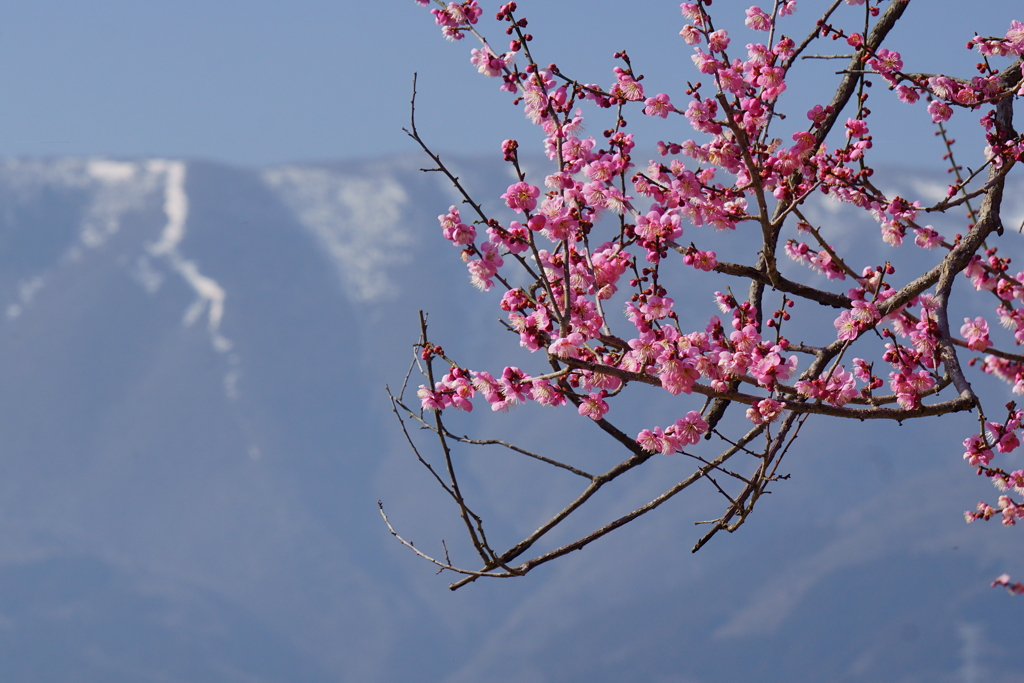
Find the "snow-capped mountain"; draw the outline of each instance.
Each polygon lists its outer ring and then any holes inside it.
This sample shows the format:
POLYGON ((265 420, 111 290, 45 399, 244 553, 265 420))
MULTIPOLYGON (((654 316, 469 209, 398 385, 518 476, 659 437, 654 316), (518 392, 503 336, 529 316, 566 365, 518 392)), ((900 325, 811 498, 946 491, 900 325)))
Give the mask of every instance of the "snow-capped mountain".
MULTIPOLYGON (((970 429, 971 417, 952 416, 902 427, 809 422, 787 464, 793 476, 764 501, 745 527, 691 556, 695 520, 708 510, 704 493, 665 506, 627 529, 520 580, 480 582, 457 591, 388 535, 375 505, 382 498, 393 523, 422 548, 459 547, 455 514, 408 451, 382 387, 401 385, 418 331, 416 310, 428 310, 432 335, 471 365, 532 360, 497 323, 496 295, 472 289, 456 250, 441 239, 436 217, 459 200, 439 175, 419 172, 420 159, 246 169, 176 160, 12 159, 0 165, 0 675, 3 681, 476 681, 496 675, 522 681, 1013 681, 1019 676, 1019 600, 986 586, 999 573, 1024 567, 1021 535, 993 524, 965 527, 961 511, 992 492, 960 460, 959 442, 970 429)), ((501 454, 465 454, 479 508, 508 543, 542 518, 575 484, 501 454)), ((478 434, 517 433, 538 444, 573 429, 572 455, 610 461, 620 456, 569 413, 521 411, 502 416, 472 414, 458 426, 478 434)), ((581 524, 598 522, 677 475, 667 458, 638 473, 618 499, 600 500, 581 524)), ((456 160, 458 173, 488 197, 498 197, 509 182, 505 169, 490 161, 456 160)), ((872 226, 824 201, 812 208, 839 241, 872 226)), ((893 173, 892 186, 927 194, 942 178, 893 173)), ((1024 219, 1024 187, 1012 194, 1007 226, 1024 219)))

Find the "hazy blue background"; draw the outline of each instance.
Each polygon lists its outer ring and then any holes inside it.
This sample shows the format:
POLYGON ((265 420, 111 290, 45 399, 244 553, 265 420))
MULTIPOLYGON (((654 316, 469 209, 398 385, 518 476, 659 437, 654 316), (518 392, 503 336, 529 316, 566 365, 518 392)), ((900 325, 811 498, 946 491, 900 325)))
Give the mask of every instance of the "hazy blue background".
MULTIPOLYGON (((241 0, 36 0, 4 3, 0 11, 0 154, 151 156, 199 158, 239 164, 265 164, 300 160, 374 157, 413 150, 399 130, 407 124, 412 72, 419 71, 423 130, 439 148, 467 154, 494 153, 504 137, 536 138, 491 80, 478 76, 468 62, 470 40, 454 45, 443 40, 426 9, 409 0, 298 0, 254 3, 241 0)), ((681 101, 684 81, 695 77, 690 48, 676 35, 683 24, 677 1, 623 3, 609 0, 527 2, 519 3, 521 14, 531 21, 536 56, 587 82, 610 83, 613 51, 626 48, 650 90, 669 92, 681 101)), ((910 70, 967 73, 976 59, 960 47, 974 35, 1005 34, 1015 3, 1003 0, 966 5, 952 0, 914 0, 892 40, 910 70)), ((926 116, 922 108, 899 108, 892 128, 874 127, 878 141, 903 143, 880 146, 880 161, 908 163, 906 152, 930 141, 930 130, 914 133, 926 116)), ((753 35, 740 24, 746 3, 720 0, 713 5, 719 25, 736 28, 734 53, 753 35)), ((824 3, 801 0, 786 32, 802 37, 824 3)), ((481 31, 501 50, 506 38, 492 20, 497 3, 486 3, 481 31)), ((843 7, 838 16, 855 16, 858 9, 843 7)), ((819 74, 842 62, 829 62, 819 74)))
MULTIPOLYGON (((492 208, 510 176, 493 154, 503 138, 538 139, 491 81, 468 65, 469 43, 446 44, 424 8, 409 2, 66 2, 0 6, 0 189, 0 681, 196 683, 470 681, 720 683, 747 681, 1017 683, 1021 602, 987 586, 996 575, 1024 567, 1020 530, 963 523, 961 511, 996 492, 963 464, 957 444, 975 426, 966 414, 896 426, 810 420, 785 464, 793 479, 780 483, 742 530, 689 553, 700 532, 691 522, 717 515, 721 505, 710 487, 673 501, 626 530, 520 580, 481 582, 451 595, 447 581, 386 534, 375 505, 382 498, 397 527, 428 552, 446 538, 456 560, 469 558, 453 509, 411 455, 388 410, 382 386, 401 382, 420 309, 428 309, 438 341, 469 366, 494 368, 513 361, 533 373, 540 364, 497 326, 494 299, 471 288, 455 251, 440 238, 435 217, 457 199, 440 177, 417 172, 423 160, 404 136, 412 71, 420 71, 421 130, 492 208)), ((676 2, 646 2, 624 15, 621 2, 524 2, 538 51, 587 82, 609 82, 613 49, 628 49, 649 90, 674 92, 693 72, 676 2)), ((461 454, 466 488, 501 546, 516 542, 578 490, 577 483, 522 461, 485 451, 461 454)), ((910 68, 970 68, 974 56, 951 49, 978 32, 1003 34, 1016 4, 987 2, 965 12, 962 3, 914 1, 896 39, 910 68)), ((941 196, 946 181, 923 107, 888 106, 879 97, 874 121, 882 190, 926 198, 941 196)), ((481 409, 452 423, 477 436, 515 436, 595 470, 621 458, 584 419, 566 434, 564 412, 523 409, 499 417, 481 409)), ((871 218, 816 197, 805 208, 835 244, 869 263, 924 254, 882 246, 871 218)), ((658 457, 549 542, 605 522, 681 477, 679 459, 658 457)), ((653 398, 616 408, 630 426, 700 406, 651 391, 653 398)), ((793 116, 820 98, 830 64, 817 63, 801 86, 793 116)), ((1006 224, 1024 221, 1024 184, 1018 174, 1007 193, 1006 224)), ((688 133, 678 122, 632 121, 648 140, 688 133)), ((995 406, 1013 397, 1005 386, 979 377, 995 406)), ((702 317, 714 312, 708 296, 678 302, 702 317)), ((717 0, 713 7, 742 17, 743 4, 717 0)), ((947 235, 962 224, 951 215, 935 223, 947 235)), ((797 22, 812 23, 811 2, 802 2, 797 22)))

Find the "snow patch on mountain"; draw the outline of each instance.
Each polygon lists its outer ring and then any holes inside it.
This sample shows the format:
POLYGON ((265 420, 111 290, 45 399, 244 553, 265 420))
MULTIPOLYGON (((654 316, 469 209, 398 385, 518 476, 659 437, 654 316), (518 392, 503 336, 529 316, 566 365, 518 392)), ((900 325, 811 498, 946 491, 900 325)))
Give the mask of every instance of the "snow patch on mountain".
POLYGON ((355 176, 324 168, 296 166, 282 166, 264 171, 263 179, 295 213, 302 226, 311 233, 334 264, 344 289, 352 300, 363 303, 392 299, 398 295, 398 287, 390 278, 388 272, 411 261, 412 235, 401 225, 402 207, 408 200, 405 190, 393 178, 386 176, 368 178, 355 176))
MULTIPOLYGON (((213 345, 219 351, 229 351, 232 343, 218 331, 224 314, 226 293, 216 280, 201 272, 196 262, 182 257, 179 247, 185 235, 188 215, 188 197, 185 189, 186 167, 185 162, 159 159, 131 162, 97 158, 82 159, 32 160, 9 159, 0 164, 0 183, 21 202, 28 203, 47 188, 83 190, 88 199, 83 209, 77 244, 70 244, 64 256, 64 262, 77 262, 83 257, 83 250, 99 249, 119 232, 127 215, 145 210, 156 192, 163 192, 163 209, 167 221, 157 242, 148 246, 146 252, 135 258, 130 275, 150 294, 157 293, 163 281, 163 275, 153 265, 151 258, 162 260, 194 290, 198 298, 186 311, 182 322, 187 326, 194 324, 205 313, 213 345)), ((46 284, 47 272, 40 272, 18 285, 18 300, 7 305, 6 314, 9 319, 17 318, 46 284)))

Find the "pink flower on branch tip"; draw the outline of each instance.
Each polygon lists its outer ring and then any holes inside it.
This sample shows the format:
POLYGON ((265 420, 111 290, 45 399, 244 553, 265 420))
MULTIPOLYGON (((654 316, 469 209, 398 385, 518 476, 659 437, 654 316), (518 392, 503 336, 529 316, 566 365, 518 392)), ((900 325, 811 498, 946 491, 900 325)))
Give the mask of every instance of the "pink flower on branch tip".
POLYGON ((1009 574, 1004 573, 991 583, 991 587, 1006 587, 1011 594, 1018 595, 1024 595, 1024 583, 1020 582, 1011 582, 1011 578, 1009 574))
POLYGON ((708 44, 709 50, 713 53, 725 51, 731 43, 726 30, 717 30, 709 34, 708 44))
POLYGON ((609 92, 613 96, 624 100, 637 101, 644 99, 644 93, 642 85, 634 79, 632 75, 620 67, 614 67, 613 70, 617 77, 617 82, 613 84, 609 92))
POLYGON ((848 118, 845 125, 847 132, 847 137, 859 137, 867 134, 869 130, 865 121, 858 119, 848 118))
POLYGON ((772 26, 772 18, 767 14, 758 6, 753 6, 745 11, 747 16, 745 24, 749 29, 760 31, 769 31, 772 26))
POLYGON ((702 15, 698 4, 692 3, 687 3, 683 2, 680 6, 683 16, 693 21, 700 21, 702 15))

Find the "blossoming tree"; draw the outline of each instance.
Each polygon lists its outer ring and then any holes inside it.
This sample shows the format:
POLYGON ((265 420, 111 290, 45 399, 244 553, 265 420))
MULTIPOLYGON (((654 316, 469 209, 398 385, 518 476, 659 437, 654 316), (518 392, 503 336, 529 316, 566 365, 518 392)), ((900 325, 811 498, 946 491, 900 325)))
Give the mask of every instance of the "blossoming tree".
MULTIPOLYGON (((747 9, 745 24, 755 37, 742 48, 714 22, 710 0, 683 3, 680 39, 693 47, 694 79, 682 94, 647 93, 626 52, 619 52, 611 84, 588 84, 536 59, 526 20, 512 1, 495 13, 510 41, 504 52, 477 31, 483 11, 476 1, 435 3, 432 15, 446 39, 475 39, 470 61, 482 75, 494 78, 537 127, 551 165, 546 178, 527 177, 516 140, 505 140, 501 152, 518 179, 501 196, 515 221, 489 215, 415 129, 415 88, 409 133, 461 194, 464 202, 439 217, 442 236, 458 248, 473 284, 484 291, 500 287, 506 324, 539 372, 509 365, 494 372, 464 367, 429 336, 423 315, 415 363, 426 378, 412 407, 401 393, 392 397, 396 415, 435 432, 442 462, 436 466, 409 441, 419 458, 454 501, 481 564, 469 568, 411 549, 444 569, 461 574, 453 589, 484 576, 514 577, 582 547, 654 509, 703 479, 720 491, 725 506, 694 547, 695 552, 719 532, 738 529, 779 474, 780 462, 809 416, 902 421, 968 410, 977 415, 978 431, 964 440, 964 460, 999 489, 996 502, 965 513, 967 521, 997 518, 1010 527, 1024 517, 1024 470, 1009 471, 999 457, 1018 448, 1023 412, 1012 402, 996 409, 972 388, 970 372, 995 374, 1024 394, 1024 355, 1007 350, 1024 342, 1024 276, 999 249, 1004 230, 1001 214, 1006 176, 1024 157, 1024 138, 1013 129, 1014 104, 1023 96, 1024 24, 1014 20, 1003 37, 974 36, 967 44, 980 58, 974 74, 954 76, 910 71, 896 50, 882 45, 909 5, 908 0, 833 0, 808 35, 792 39, 784 33, 796 0, 747 9), (484 525, 461 490, 450 444, 469 440, 448 431, 445 411, 471 411, 476 400, 499 412, 530 400, 594 422, 624 454, 620 462, 600 474, 509 444, 505 446, 583 479, 578 493, 538 529, 507 549, 492 548, 484 525), (925 106, 944 141, 951 172, 947 195, 938 202, 884 194, 872 181, 869 88, 874 80, 907 106, 925 106), (601 490, 658 454, 689 457, 694 471, 640 507, 561 546, 535 554, 530 549, 601 490), (858 263, 835 248, 807 215, 806 202, 818 193, 870 213, 893 254, 883 263, 858 263), (786 91, 813 45, 841 45, 844 64, 828 97, 805 113, 785 110, 786 91), (614 406, 641 383, 678 396, 678 419, 630 434, 616 426, 614 406), (953 116, 977 117, 985 161, 974 170, 958 167, 943 124, 953 116), (642 164, 626 118, 637 114, 665 120, 665 139, 657 142, 658 158, 642 164), (680 316, 675 301, 704 282, 724 282, 705 316, 680 316), (987 293, 989 305, 958 324, 949 311, 958 293, 972 289, 987 293), (927 220, 946 211, 968 216, 958 234, 941 234, 927 220), (583 135, 585 107, 612 120, 602 139, 583 135), (746 261, 726 261, 706 245, 739 239, 746 261), (900 257, 907 249, 927 252, 929 267, 909 272, 900 257), (799 321, 817 310, 831 311, 827 330, 799 321), (856 27, 838 22, 843 4, 859 6, 856 27), (965 369, 965 353, 983 354, 976 369, 965 369), (1009 332, 997 335, 987 320, 993 315, 1009 332)), ((1024 592, 1004 574, 993 584, 1024 592)))

